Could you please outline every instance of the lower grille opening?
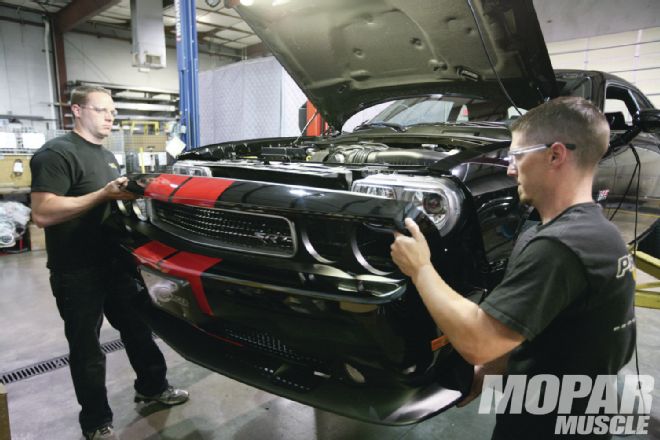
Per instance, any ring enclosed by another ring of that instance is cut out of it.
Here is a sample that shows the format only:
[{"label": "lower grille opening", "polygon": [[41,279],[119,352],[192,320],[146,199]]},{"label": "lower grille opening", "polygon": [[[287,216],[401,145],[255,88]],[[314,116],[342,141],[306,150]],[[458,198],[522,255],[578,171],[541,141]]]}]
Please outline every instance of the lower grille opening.
[{"label": "lower grille opening", "polygon": [[326,363],[322,360],[305,354],[300,353],[286,345],[276,337],[267,333],[254,330],[247,330],[231,328],[226,328],[222,331],[227,337],[240,342],[246,345],[259,350],[269,352],[282,358],[306,365],[317,367],[321,367]]}]

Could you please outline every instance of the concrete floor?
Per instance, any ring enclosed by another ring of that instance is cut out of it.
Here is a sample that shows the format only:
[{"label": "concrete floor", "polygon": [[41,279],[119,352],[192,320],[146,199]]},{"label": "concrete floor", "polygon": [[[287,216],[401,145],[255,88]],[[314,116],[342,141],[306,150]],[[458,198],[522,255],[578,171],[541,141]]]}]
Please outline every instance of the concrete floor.
[{"label": "concrete floor", "polygon": [[[158,341],[168,363],[170,382],[191,392],[191,400],[186,404],[171,408],[133,403],[133,374],[123,350],[107,354],[107,385],[110,404],[115,414],[114,425],[121,439],[136,440],[286,439],[360,439],[398,440],[433,439],[489,439],[494,423],[494,416],[477,414],[477,401],[463,409],[454,408],[429,420],[413,426],[389,427],[367,424],[308,407],[252,388],[187,362],[162,342]],[[0,255],[0,367],[3,373],[68,353],[61,322],[49,287],[44,252],[37,251],[16,255]],[[78,408],[67,367],[7,385],[12,440],[53,439],[82,439],[77,420]],[[640,372],[660,380],[660,310],[637,308],[639,336],[638,340]],[[660,394],[657,384],[653,393],[654,401],[649,436],[629,436],[625,438],[660,438]],[[105,323],[101,335],[102,342],[118,339],[118,333]],[[635,365],[631,363],[622,372],[633,374]]]}]

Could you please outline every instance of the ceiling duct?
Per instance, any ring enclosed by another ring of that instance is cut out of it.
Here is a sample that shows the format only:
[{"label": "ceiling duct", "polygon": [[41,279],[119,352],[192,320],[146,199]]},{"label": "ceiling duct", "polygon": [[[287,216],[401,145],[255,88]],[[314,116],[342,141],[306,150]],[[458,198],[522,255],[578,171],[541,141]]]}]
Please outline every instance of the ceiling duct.
[{"label": "ceiling duct", "polygon": [[166,67],[166,57],[165,34],[163,19],[163,5],[162,0],[131,0],[132,53],[132,65],[141,69],[158,69]]}]

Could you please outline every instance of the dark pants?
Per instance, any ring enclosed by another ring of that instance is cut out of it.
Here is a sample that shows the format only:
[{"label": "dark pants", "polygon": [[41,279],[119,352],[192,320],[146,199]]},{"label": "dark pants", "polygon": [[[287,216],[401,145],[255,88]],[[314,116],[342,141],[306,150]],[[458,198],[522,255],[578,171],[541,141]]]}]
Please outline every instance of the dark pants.
[{"label": "dark pants", "polygon": [[79,419],[82,431],[91,431],[112,421],[113,415],[108,403],[105,385],[105,356],[100,348],[99,336],[104,314],[112,326],[119,331],[130,362],[137,375],[134,385],[136,391],[147,396],[161,393],[168,385],[166,378],[166,367],[163,355],[153,340],[151,331],[134,310],[132,300],[138,290],[133,278],[115,263],[106,266],[64,271],[52,270],[50,278],[51,285],[64,326],[70,352],[70,370],[78,402],[82,408]]}]

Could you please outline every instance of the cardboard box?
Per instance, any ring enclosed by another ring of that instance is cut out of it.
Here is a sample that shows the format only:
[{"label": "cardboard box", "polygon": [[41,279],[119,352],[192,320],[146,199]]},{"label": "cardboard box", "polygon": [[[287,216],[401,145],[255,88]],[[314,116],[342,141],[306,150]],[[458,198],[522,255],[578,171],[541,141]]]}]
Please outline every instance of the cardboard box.
[{"label": "cardboard box", "polygon": [[31,184],[31,172],[29,164],[32,155],[12,154],[0,154],[0,193],[10,193],[18,189],[26,189],[28,192]]},{"label": "cardboard box", "polygon": [[30,241],[30,250],[35,251],[42,250],[46,249],[45,237],[45,233],[44,229],[40,228],[33,223],[30,223],[28,226]]}]

